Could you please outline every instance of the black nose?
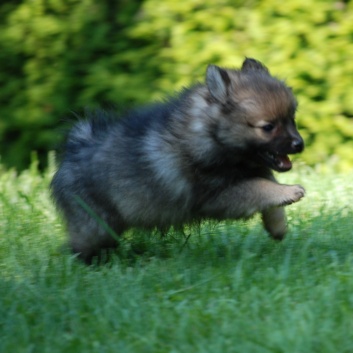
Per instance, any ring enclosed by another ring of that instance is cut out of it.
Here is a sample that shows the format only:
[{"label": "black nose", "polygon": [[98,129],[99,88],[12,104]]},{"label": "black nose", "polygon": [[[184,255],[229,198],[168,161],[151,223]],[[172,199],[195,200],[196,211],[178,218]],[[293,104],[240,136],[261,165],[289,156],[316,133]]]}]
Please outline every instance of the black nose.
[{"label": "black nose", "polygon": [[299,153],[299,152],[303,151],[304,147],[304,143],[302,139],[301,138],[297,138],[292,140],[291,146],[294,151]]}]

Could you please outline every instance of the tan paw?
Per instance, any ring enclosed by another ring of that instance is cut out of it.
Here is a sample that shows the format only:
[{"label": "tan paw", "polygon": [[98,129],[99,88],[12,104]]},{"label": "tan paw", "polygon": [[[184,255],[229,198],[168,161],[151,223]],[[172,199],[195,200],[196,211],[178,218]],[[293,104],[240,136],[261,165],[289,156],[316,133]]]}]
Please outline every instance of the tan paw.
[{"label": "tan paw", "polygon": [[300,200],[305,194],[305,189],[300,185],[289,185],[291,186],[286,186],[283,196],[284,198],[283,203],[282,201],[281,206],[289,205]]}]

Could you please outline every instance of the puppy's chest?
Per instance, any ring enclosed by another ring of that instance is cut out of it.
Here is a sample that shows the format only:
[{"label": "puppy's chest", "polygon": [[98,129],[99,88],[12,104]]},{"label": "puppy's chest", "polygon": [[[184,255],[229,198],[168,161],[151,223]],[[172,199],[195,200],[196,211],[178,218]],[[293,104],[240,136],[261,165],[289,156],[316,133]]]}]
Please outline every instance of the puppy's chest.
[{"label": "puppy's chest", "polygon": [[198,200],[206,201],[206,200],[214,197],[221,192],[231,187],[235,187],[244,181],[248,181],[252,179],[262,177],[266,178],[267,171],[260,168],[253,168],[243,163],[239,163],[235,164],[231,163],[219,163],[219,164],[207,166],[196,166],[190,171],[189,178],[195,195]]},{"label": "puppy's chest", "polygon": [[225,184],[227,186],[230,184],[235,184],[245,179],[249,179],[258,177],[262,177],[269,172],[263,168],[255,167],[247,163],[243,162],[235,162],[226,160],[211,164],[207,165],[198,164],[194,164],[190,170],[190,175],[194,183],[199,183],[204,184],[209,186],[214,185],[221,185]]}]

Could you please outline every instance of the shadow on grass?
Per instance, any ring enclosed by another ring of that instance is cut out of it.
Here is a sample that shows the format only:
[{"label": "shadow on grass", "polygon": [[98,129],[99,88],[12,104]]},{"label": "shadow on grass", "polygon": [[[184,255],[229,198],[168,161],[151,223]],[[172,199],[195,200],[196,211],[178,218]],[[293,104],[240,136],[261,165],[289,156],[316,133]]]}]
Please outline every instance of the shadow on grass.
[{"label": "shadow on grass", "polygon": [[185,227],[183,231],[172,229],[164,235],[157,231],[149,232],[138,230],[132,230],[127,233],[116,250],[101,254],[101,259],[94,262],[95,265],[112,265],[119,263],[125,266],[133,266],[137,264],[144,264],[154,259],[165,261],[172,259],[183,262],[187,267],[196,264],[204,266],[220,266],[235,264],[240,261],[245,261],[253,262],[254,266],[267,265],[271,263],[275,266],[289,260],[293,263],[323,265],[334,262],[343,262],[352,257],[353,237],[349,236],[351,225],[351,217],[341,217],[337,215],[316,216],[309,221],[298,219],[294,221],[286,238],[280,242],[272,240],[266,233],[257,219],[246,222],[226,222],[220,223],[206,222],[197,227]]}]

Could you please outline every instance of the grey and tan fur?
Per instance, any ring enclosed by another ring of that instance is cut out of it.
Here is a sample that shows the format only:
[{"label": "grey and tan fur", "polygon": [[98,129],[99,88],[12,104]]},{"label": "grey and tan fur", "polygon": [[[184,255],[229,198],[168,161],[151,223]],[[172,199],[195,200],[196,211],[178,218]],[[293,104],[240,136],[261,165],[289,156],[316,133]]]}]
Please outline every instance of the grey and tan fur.
[{"label": "grey and tan fur", "polygon": [[[294,118],[297,104],[291,89],[283,82],[271,76],[266,67],[254,59],[246,59],[240,70],[224,69],[211,65],[207,69],[206,84],[198,84],[165,101],[136,110],[120,118],[113,113],[97,111],[75,125],[69,134],[63,159],[51,185],[53,196],[67,223],[72,250],[88,262],[104,248],[114,247],[117,243],[97,219],[98,218],[119,234],[132,227],[168,229],[172,225],[177,227],[183,224],[204,219],[218,220],[247,218],[258,212],[262,213],[264,227],[274,239],[282,239],[287,229],[284,206],[300,200],[304,195],[304,189],[299,185],[282,185],[277,182],[271,170],[286,171],[293,167],[287,155],[301,152],[305,146],[296,128]],[[82,206],[82,201],[96,216]]]}]

